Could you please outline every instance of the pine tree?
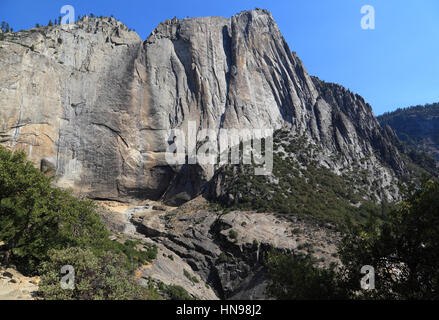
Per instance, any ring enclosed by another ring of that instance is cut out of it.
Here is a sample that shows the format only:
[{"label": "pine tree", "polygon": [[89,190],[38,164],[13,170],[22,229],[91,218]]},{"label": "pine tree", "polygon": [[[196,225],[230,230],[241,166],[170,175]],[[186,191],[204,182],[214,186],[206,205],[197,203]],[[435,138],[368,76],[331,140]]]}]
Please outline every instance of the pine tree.
[{"label": "pine tree", "polygon": [[1,30],[5,33],[10,32],[10,27],[8,23],[4,21],[1,24]]}]

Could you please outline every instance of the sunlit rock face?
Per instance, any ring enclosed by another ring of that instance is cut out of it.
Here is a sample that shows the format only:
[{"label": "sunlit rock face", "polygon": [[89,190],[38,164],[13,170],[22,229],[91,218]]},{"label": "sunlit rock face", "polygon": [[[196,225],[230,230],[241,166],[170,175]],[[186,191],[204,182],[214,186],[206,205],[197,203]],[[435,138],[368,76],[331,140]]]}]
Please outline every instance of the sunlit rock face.
[{"label": "sunlit rock face", "polygon": [[[215,172],[212,165],[169,165],[165,158],[170,128],[186,129],[190,121],[195,121],[198,130],[209,128],[219,132],[219,128],[270,128],[274,130],[284,128],[309,137],[323,148],[328,156],[320,159],[321,163],[336,172],[360,159],[367,159],[362,165],[371,175],[381,178],[384,185],[390,185],[396,172],[404,172],[404,166],[393,144],[395,137],[391,131],[383,129],[376,120],[369,105],[360,97],[336,85],[328,84],[309,76],[300,60],[290,49],[269,12],[257,9],[240,13],[230,18],[213,17],[168,20],[160,24],[145,41],[114,18],[84,18],[69,27],[64,26],[42,27],[7,35],[0,45],[0,142],[8,148],[25,151],[37,166],[52,164],[56,171],[56,183],[92,198],[127,201],[141,199],[162,199],[177,205],[198,195]],[[385,191],[387,199],[397,197],[397,191]],[[330,157],[334,154],[340,155],[336,161]]]}]

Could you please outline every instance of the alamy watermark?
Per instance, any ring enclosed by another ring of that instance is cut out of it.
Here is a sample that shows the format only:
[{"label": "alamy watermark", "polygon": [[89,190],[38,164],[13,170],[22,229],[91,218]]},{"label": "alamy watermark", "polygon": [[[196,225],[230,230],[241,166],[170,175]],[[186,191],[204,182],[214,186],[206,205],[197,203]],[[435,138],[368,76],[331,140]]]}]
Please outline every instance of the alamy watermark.
[{"label": "alamy watermark", "polygon": [[75,271],[73,266],[69,265],[63,265],[61,269],[61,274],[65,275],[61,278],[60,284],[62,289],[67,290],[74,290],[75,286]]},{"label": "alamy watermark", "polygon": [[167,163],[171,165],[182,165],[187,164],[192,165],[196,164],[205,165],[246,164],[255,166],[255,175],[271,175],[273,167],[273,129],[220,129],[219,133],[212,129],[205,129],[197,130],[196,122],[188,121],[187,130],[179,129],[173,129],[169,130],[168,141],[168,147],[165,155]]},{"label": "alamy watermark", "polygon": [[360,13],[364,15],[361,19],[361,28],[364,30],[374,30],[375,28],[375,9],[373,6],[369,5],[366,5],[362,6]]},{"label": "alamy watermark", "polygon": [[71,5],[65,5],[61,7],[60,13],[63,15],[61,19],[60,23],[63,29],[70,29],[75,22],[75,10],[73,6]]},{"label": "alamy watermark", "polygon": [[374,290],[375,288],[375,271],[374,267],[369,265],[366,265],[361,268],[361,274],[365,274],[365,275],[360,281],[361,288],[364,290]]}]

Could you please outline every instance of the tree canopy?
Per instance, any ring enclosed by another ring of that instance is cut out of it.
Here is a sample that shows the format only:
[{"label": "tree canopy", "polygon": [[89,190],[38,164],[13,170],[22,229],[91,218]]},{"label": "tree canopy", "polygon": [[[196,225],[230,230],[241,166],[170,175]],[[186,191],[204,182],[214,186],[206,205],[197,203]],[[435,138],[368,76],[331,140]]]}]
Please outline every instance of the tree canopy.
[{"label": "tree canopy", "polygon": [[51,186],[51,178],[47,177],[39,170],[35,168],[31,162],[27,161],[24,153],[13,153],[0,146],[0,238],[5,244],[7,259],[18,263],[23,270],[27,272],[34,270],[39,263],[48,258],[48,249],[62,249],[73,246],[94,247],[103,246],[107,239],[109,234],[99,217],[94,211],[94,206],[90,200],[78,200],[68,192]]},{"label": "tree canopy", "polygon": [[[76,199],[69,191],[59,189],[52,186],[52,179],[33,166],[23,152],[11,152],[0,146],[0,237],[1,249],[5,254],[6,263],[14,263],[20,271],[28,275],[39,275],[43,278],[40,293],[44,299],[142,299],[159,297],[152,288],[143,289],[133,281],[132,273],[139,266],[153,260],[157,254],[157,247],[143,243],[143,251],[136,250],[137,242],[128,240],[121,242],[109,240],[110,234],[95,211],[95,205],[89,200]],[[73,265],[77,276],[76,289],[72,291],[65,291],[58,285],[61,279],[60,268],[64,265]]]},{"label": "tree canopy", "polygon": [[[342,263],[341,268],[319,269],[313,265],[309,257],[305,259],[278,254],[271,256],[268,260],[268,266],[270,282],[268,289],[268,293],[278,299],[322,299],[347,298],[352,299],[435,300],[439,298],[439,182],[428,179],[421,188],[414,191],[400,204],[385,217],[379,219],[371,218],[369,222],[363,225],[348,223],[344,237],[339,246],[339,256]],[[373,266],[375,275],[375,290],[361,290],[360,281],[364,276],[361,272],[362,266]]]}]

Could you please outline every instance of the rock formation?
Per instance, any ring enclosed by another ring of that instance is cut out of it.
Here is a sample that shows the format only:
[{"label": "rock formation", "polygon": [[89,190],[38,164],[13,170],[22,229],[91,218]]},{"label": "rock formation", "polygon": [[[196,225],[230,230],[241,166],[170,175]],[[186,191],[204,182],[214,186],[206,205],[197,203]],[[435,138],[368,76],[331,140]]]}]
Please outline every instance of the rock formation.
[{"label": "rock formation", "polygon": [[[172,204],[180,204],[197,196],[214,174],[214,166],[198,165],[170,166],[165,159],[170,129],[187,127],[189,121],[195,121],[198,130],[209,128],[217,132],[221,128],[271,128],[275,130],[283,128],[308,137],[323,148],[327,155],[340,154],[342,159],[337,162],[322,158],[321,163],[330,162],[334,172],[360,158],[369,158],[364,167],[372,174],[383,178],[389,185],[395,175],[403,173],[405,166],[392,142],[397,139],[391,130],[383,129],[376,120],[369,105],[360,97],[339,86],[325,83],[308,75],[301,61],[290,49],[269,11],[257,9],[240,13],[229,19],[216,17],[167,20],[160,24],[145,41],[114,18],[83,18],[70,26],[42,27],[6,35],[0,46],[0,142],[9,148],[26,151],[37,166],[55,168],[58,186],[70,188],[91,198],[124,201],[148,199],[163,199]],[[389,199],[397,198],[397,190],[384,195]]]},{"label": "rock formation", "polygon": [[[122,234],[126,237],[157,245],[158,251],[157,258],[149,265],[143,267],[138,273],[140,283],[147,284],[149,280],[167,285],[179,285],[194,297],[201,299],[267,299],[265,291],[267,278],[265,273],[264,262],[267,253],[275,249],[285,252],[297,254],[311,254],[319,261],[318,266],[326,266],[339,260],[335,257],[336,247],[341,235],[330,223],[320,226],[307,220],[294,217],[279,216],[269,213],[262,213],[235,211],[221,215],[208,209],[206,201],[201,195],[177,208],[167,207],[157,211],[152,203],[143,203],[136,206],[114,202],[100,201],[101,214],[107,226],[116,234]],[[120,218],[127,212],[134,214]],[[126,223],[136,228],[126,228]]]}]

